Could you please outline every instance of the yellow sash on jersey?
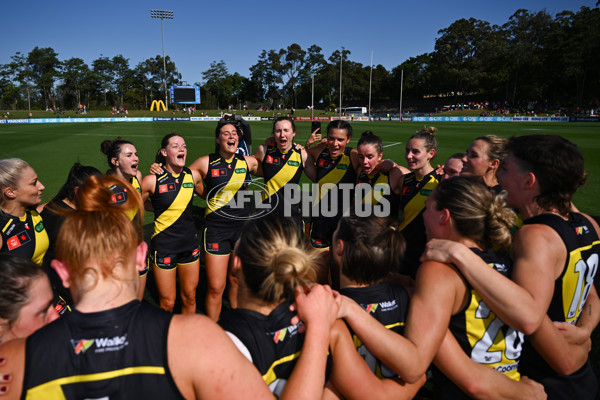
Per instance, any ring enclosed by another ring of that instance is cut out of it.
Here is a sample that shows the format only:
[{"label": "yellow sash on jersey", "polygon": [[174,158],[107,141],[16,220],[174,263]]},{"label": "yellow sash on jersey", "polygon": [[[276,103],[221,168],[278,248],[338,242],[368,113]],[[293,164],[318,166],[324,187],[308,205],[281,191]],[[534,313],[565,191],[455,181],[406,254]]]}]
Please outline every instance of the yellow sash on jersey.
[{"label": "yellow sash on jersey", "polygon": [[[228,204],[233,198],[246,181],[246,171],[248,170],[248,166],[245,160],[237,159],[232,176],[228,182],[218,191],[216,195],[209,199],[208,199],[205,213],[205,217],[212,212],[216,211]],[[235,170],[241,168],[245,169],[244,173],[236,173]]]},{"label": "yellow sash on jersey", "polygon": [[[318,189],[319,195],[317,201],[314,203],[317,204],[328,194],[329,190],[321,190],[322,185],[329,183],[336,185],[341,181],[349,168],[354,168],[348,155],[342,154],[340,160],[333,169],[321,178],[318,182]],[[347,168],[339,168],[340,165],[345,165]]]},{"label": "yellow sash on jersey", "polygon": [[132,176],[130,180],[131,185],[141,194],[142,192],[140,183],[137,177],[136,176]]},{"label": "yellow sash on jersey", "polygon": [[[155,219],[153,237],[166,229],[174,223],[181,215],[185,210],[193,195],[194,191],[194,181],[191,173],[182,172],[183,178],[179,192],[169,207]],[[186,183],[191,183],[191,187],[187,188]]]},{"label": "yellow sash on jersey", "polygon": [[431,193],[437,186],[439,182],[433,174],[429,176],[429,180],[419,191],[407,204],[404,208],[404,219],[402,223],[399,228],[399,230],[403,230],[409,223],[413,221],[416,216],[425,208],[425,203],[428,197]]},{"label": "yellow sash on jersey", "polygon": [[262,200],[265,200],[277,192],[294,177],[298,169],[298,166],[294,166],[289,164],[290,160],[294,163],[299,163],[299,165],[302,165],[302,158],[300,153],[290,150],[292,153],[290,157],[283,167],[266,183],[266,191],[263,191],[262,196]]},{"label": "yellow sash on jersey", "polygon": [[53,380],[42,384],[27,390],[26,396],[26,400],[51,399],[61,400],[66,399],[62,387],[67,385],[88,382],[94,382],[117,378],[136,374],[155,375],[164,375],[165,371],[164,367],[154,366],[135,366],[118,370],[80,375],[74,375]]},{"label": "yellow sash on jersey", "polygon": [[[387,175],[380,173],[375,183],[371,185],[364,182],[360,182],[369,186],[370,186],[368,193],[366,193],[362,201],[363,204],[375,205],[379,204],[378,198],[379,200],[384,196],[381,193],[376,200],[375,193],[374,189],[376,185],[389,185],[389,180]],[[391,186],[390,191],[391,193]]]}]

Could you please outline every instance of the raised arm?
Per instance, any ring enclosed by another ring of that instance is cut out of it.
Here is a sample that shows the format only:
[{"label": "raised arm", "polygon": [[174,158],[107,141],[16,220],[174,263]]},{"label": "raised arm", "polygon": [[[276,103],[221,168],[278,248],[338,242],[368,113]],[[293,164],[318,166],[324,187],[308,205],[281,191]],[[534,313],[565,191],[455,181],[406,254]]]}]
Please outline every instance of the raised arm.
[{"label": "raised arm", "polygon": [[316,181],[316,172],[315,161],[312,155],[307,151],[303,148],[301,148],[302,159],[304,170],[305,173],[310,180],[314,182]]},{"label": "raised arm", "polygon": [[263,161],[266,153],[266,145],[262,144],[264,145],[259,145],[256,150],[252,157],[256,160],[257,164],[256,170],[254,174],[256,176],[263,176],[262,167],[262,159]]}]

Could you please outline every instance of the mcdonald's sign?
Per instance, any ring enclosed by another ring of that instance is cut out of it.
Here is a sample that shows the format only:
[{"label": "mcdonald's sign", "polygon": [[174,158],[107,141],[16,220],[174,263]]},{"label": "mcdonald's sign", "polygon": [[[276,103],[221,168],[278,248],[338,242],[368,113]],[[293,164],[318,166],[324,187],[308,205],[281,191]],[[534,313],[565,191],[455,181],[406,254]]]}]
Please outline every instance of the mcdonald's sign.
[{"label": "mcdonald's sign", "polygon": [[150,111],[154,111],[155,105],[156,107],[156,111],[161,111],[161,107],[162,109],[162,111],[166,111],[166,108],[164,102],[161,100],[153,100],[151,104],[151,106]]}]

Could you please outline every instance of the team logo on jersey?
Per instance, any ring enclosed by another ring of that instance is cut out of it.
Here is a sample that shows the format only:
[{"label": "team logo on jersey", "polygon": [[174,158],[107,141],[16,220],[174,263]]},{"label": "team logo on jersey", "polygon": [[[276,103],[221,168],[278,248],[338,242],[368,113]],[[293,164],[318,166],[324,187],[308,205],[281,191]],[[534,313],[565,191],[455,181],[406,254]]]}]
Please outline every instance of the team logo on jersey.
[{"label": "team logo on jersey", "polygon": [[325,160],[323,159],[320,159],[318,163],[318,166],[321,167],[326,167],[328,164],[329,163]]},{"label": "team logo on jersey", "polygon": [[27,243],[32,240],[31,239],[26,231],[24,231],[12,237],[7,240],[7,244],[9,251],[19,247],[26,243]]},{"label": "team logo on jersey", "polygon": [[266,158],[266,162],[270,164],[279,164],[280,162],[279,158],[275,158],[269,155]]},{"label": "team logo on jersey", "polygon": [[291,160],[290,160],[286,163],[289,165],[294,167],[298,167],[300,164],[299,162]]},{"label": "team logo on jersey", "polygon": [[159,193],[164,193],[168,192],[175,191],[175,185],[173,184],[164,184],[159,186]]},{"label": "team logo on jersey", "polygon": [[284,340],[287,332],[287,328],[285,328],[278,331],[274,334],[273,341],[276,343],[278,343]]},{"label": "team logo on jersey", "polygon": [[75,340],[71,339],[71,343],[73,346],[75,354],[85,353],[94,343],[94,340],[85,339]]},{"label": "team logo on jersey", "polygon": [[411,192],[411,188],[409,187],[403,187],[402,191],[402,195],[405,195],[410,193]]},{"label": "team logo on jersey", "polygon": [[194,184],[190,182],[184,182],[182,186],[184,188],[194,188]]},{"label": "team logo on jersey", "polygon": [[37,224],[36,224],[34,228],[37,233],[38,231],[38,233],[43,231],[44,230],[44,226],[42,221],[41,221]]},{"label": "team logo on jersey", "polygon": [[378,303],[371,303],[373,304],[368,304],[365,309],[368,313],[375,313],[379,305]]},{"label": "team logo on jersey", "polygon": [[575,227],[575,232],[578,236],[580,235],[587,234],[589,231],[587,227],[588,226],[581,226],[576,228]]}]

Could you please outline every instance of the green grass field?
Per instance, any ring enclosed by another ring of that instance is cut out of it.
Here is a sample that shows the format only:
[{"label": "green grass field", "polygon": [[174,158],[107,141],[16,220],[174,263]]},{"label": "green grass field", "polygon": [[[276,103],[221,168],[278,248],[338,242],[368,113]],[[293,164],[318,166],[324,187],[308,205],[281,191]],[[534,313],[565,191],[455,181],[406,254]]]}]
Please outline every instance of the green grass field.
[{"label": "green grass field", "polygon": [[[64,182],[73,163],[78,161],[86,165],[92,165],[103,171],[107,169],[107,162],[100,150],[100,142],[120,136],[136,144],[140,158],[140,169],[145,176],[160,145],[161,137],[170,132],[177,132],[185,137],[188,147],[188,164],[198,157],[214,151],[214,134],[215,122],[177,122],[88,123],[0,125],[0,158],[18,157],[30,162],[46,187],[43,200],[49,201]],[[433,163],[443,163],[447,157],[453,153],[464,150],[475,137],[486,134],[494,134],[507,137],[526,134],[545,133],[560,135],[576,143],[584,154],[588,173],[587,184],[576,193],[575,202],[581,211],[600,216],[600,205],[597,200],[600,196],[600,123],[540,123],[438,122],[432,124],[438,128],[438,153]],[[384,140],[384,156],[404,165],[404,146],[409,137],[425,124],[419,122],[376,121],[353,123],[354,133],[351,146],[355,146],[362,131],[370,129]],[[254,148],[270,135],[272,123],[267,121],[259,122],[251,122]],[[297,141],[303,144],[310,132],[310,122],[297,122]]]}]

